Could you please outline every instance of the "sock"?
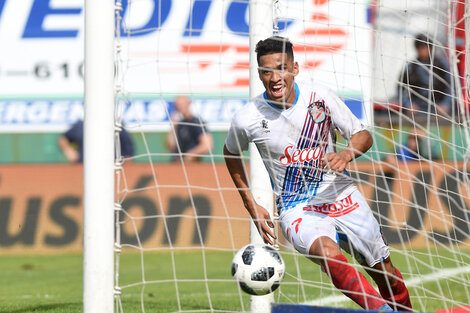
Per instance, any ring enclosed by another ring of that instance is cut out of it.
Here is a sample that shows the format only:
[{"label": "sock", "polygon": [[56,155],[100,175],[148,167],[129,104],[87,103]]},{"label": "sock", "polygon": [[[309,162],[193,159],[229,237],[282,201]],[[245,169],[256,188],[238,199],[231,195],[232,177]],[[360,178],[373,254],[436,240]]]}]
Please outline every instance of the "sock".
[{"label": "sock", "polygon": [[335,286],[348,297],[365,309],[378,310],[384,306],[389,307],[386,303],[375,289],[370,284],[364,276],[347,263],[347,258],[343,255],[340,254],[327,261],[325,265],[325,271],[332,281]]},{"label": "sock", "polygon": [[[390,286],[379,286],[379,291],[383,298],[389,302],[394,310],[403,311],[407,311],[412,312],[412,308],[408,291],[405,285],[401,274],[398,269],[395,268],[397,275],[395,275],[399,278],[395,284]],[[400,304],[402,306],[396,306],[396,304]],[[389,294],[391,290],[392,294]]]}]

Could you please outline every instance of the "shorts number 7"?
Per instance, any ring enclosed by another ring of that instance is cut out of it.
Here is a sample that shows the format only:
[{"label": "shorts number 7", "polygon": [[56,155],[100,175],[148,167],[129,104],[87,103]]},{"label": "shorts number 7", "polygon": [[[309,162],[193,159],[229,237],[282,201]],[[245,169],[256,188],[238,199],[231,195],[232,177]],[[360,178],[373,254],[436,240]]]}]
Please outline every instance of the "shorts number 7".
[{"label": "shorts number 7", "polygon": [[302,219],[303,218],[299,218],[295,220],[291,223],[291,225],[295,225],[295,232],[298,233],[299,224],[301,223]]}]

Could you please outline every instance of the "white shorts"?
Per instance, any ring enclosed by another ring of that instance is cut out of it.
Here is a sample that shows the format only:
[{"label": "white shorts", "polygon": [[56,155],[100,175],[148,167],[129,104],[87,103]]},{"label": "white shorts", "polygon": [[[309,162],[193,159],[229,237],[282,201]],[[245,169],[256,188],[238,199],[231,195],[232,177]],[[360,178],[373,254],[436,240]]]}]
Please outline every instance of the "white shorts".
[{"label": "white shorts", "polygon": [[339,244],[342,249],[354,256],[359,263],[364,263],[364,261],[371,267],[384,260],[390,255],[389,250],[378,223],[365,199],[360,192],[356,190],[344,199],[331,204],[315,205],[300,204],[293,208],[282,212],[280,219],[282,231],[286,239],[291,242],[297,251],[306,256],[309,254],[309,250],[314,241],[319,237],[326,236]]}]

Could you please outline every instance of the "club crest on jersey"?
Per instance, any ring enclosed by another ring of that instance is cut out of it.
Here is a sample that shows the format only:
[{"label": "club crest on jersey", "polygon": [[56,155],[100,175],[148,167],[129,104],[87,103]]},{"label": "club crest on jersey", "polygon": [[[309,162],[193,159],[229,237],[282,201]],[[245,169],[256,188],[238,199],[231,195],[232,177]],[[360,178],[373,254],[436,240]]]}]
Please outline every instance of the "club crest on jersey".
[{"label": "club crest on jersey", "polygon": [[311,117],[315,123],[321,123],[325,120],[326,116],[326,110],[323,102],[321,101],[316,101],[308,105],[308,110]]}]

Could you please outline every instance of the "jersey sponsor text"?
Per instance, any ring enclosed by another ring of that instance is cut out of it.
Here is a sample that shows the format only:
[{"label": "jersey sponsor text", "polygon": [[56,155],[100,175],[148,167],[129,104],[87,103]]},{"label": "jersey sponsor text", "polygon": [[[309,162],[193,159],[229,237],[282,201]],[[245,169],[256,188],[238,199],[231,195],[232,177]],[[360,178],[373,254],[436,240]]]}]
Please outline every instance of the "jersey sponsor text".
[{"label": "jersey sponsor text", "polygon": [[303,210],[306,211],[311,211],[327,215],[331,217],[336,217],[344,215],[353,211],[360,206],[357,202],[353,203],[350,195],[345,198],[336,202],[329,204],[324,204],[319,206],[313,205],[304,207]]},{"label": "jersey sponsor text", "polygon": [[308,162],[312,160],[317,160],[322,154],[322,148],[319,146],[311,148],[303,149],[304,150],[297,149],[293,150],[290,154],[289,150],[293,149],[292,145],[286,147],[284,151],[284,155],[280,159],[280,163],[286,167],[292,163],[303,162]]}]

